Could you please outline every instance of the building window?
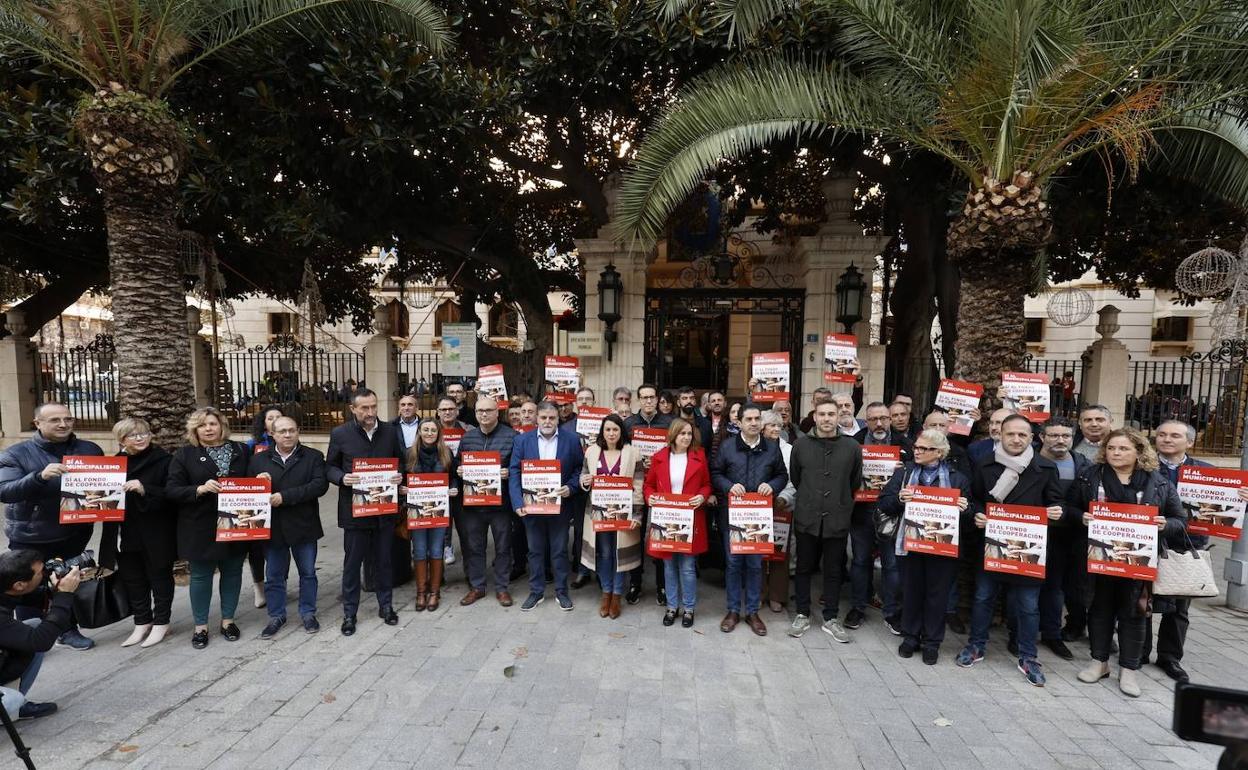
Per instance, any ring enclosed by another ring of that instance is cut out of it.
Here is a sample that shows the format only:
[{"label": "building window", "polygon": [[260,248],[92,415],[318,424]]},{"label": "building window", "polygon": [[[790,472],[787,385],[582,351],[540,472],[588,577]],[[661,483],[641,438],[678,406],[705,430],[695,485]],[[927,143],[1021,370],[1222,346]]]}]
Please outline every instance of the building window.
[{"label": "building window", "polygon": [[1151,338],[1153,342],[1188,342],[1191,338],[1192,319],[1188,317],[1173,317],[1154,319]]},{"label": "building window", "polygon": [[295,317],[293,313],[286,312],[268,313],[268,320],[269,334],[272,336],[289,336],[295,334]]},{"label": "building window", "polygon": [[1044,332],[1044,318],[1025,318],[1025,342],[1031,344],[1038,344],[1043,342]]},{"label": "building window", "polygon": [[447,323],[460,322],[462,314],[460,306],[453,301],[447,300],[442,303],[437,309],[434,314],[434,337],[442,337],[442,324]]},{"label": "building window", "polygon": [[396,300],[393,300],[387,304],[387,313],[389,329],[390,336],[407,338],[410,334],[409,319],[409,313],[406,305]]},{"label": "building window", "polygon": [[503,303],[499,303],[491,306],[488,316],[489,332],[490,336],[518,338],[519,334],[519,314],[513,306]]}]

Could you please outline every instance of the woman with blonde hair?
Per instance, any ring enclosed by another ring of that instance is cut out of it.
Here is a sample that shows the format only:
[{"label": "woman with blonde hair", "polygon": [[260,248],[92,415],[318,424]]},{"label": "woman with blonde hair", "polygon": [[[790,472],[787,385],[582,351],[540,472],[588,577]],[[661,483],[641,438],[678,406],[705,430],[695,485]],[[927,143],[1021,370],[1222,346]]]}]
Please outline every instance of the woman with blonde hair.
[{"label": "woman with blonde hair", "polygon": [[[436,611],[440,605],[440,588],[442,584],[444,565],[444,550],[449,527],[410,530],[411,554],[416,583],[416,595],[414,607],[416,611]],[[407,472],[415,474],[447,473],[451,482],[449,495],[456,496],[458,491],[454,483],[455,476],[451,473],[453,461],[452,453],[444,441],[440,424],[435,418],[423,418],[418,425],[416,443],[408,449],[406,460]]]},{"label": "woman with blonde hair", "polygon": [[[1084,512],[1082,521],[1086,526],[1092,519],[1089,509],[1092,502],[1101,501],[1156,507],[1158,513],[1154,518],[1161,539],[1180,534],[1185,526],[1185,515],[1175,487],[1158,471],[1159,463],[1153,447],[1137,430],[1123,428],[1111,431],[1103,439],[1094,463],[1075,480],[1069,491],[1071,505]],[[1151,615],[1152,583],[1129,578],[1089,574],[1089,608],[1087,620],[1093,662],[1077,675],[1081,682],[1094,683],[1110,675],[1109,657],[1112,637],[1117,626],[1120,665],[1119,688],[1128,697],[1140,697],[1141,691],[1138,670],[1141,664],[1147,626]]]},{"label": "woman with blonde hair", "polygon": [[246,477],[250,453],[243,444],[230,440],[228,423],[219,411],[211,407],[202,407],[191,412],[186,423],[186,445],[176,452],[170,464],[167,492],[170,501],[178,507],[178,526],[177,539],[179,556],[190,562],[190,599],[195,627],[191,645],[196,649],[204,649],[209,643],[208,623],[212,594],[212,581],[215,571],[220,573],[218,588],[221,608],[221,633],[227,641],[237,641],[242,633],[233,620],[240,595],[245,546],[235,543],[220,543],[216,541],[219,477]]}]

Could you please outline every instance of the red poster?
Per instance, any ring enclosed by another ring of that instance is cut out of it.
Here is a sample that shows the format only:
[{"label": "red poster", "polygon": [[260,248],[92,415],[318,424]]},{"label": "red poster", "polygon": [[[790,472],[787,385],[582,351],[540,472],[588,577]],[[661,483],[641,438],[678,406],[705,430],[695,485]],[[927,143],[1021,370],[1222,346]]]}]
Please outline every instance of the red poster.
[{"label": "red poster", "polygon": [[463,482],[463,506],[502,506],[501,455],[496,451],[465,451],[462,456],[461,467],[461,478]]},{"label": "red poster", "polygon": [[958,501],[961,492],[957,489],[917,486],[911,487],[913,495],[904,510],[902,525],[904,529],[904,551],[951,557],[958,556],[959,538],[959,512]]},{"label": "red poster", "polygon": [[475,389],[479,398],[494,399],[500,410],[505,414],[509,404],[503,369],[501,364],[479,367]]},{"label": "red poster", "polygon": [[399,474],[399,464],[397,458],[358,458],[353,461],[352,472],[360,477],[358,482],[352,486],[352,517],[366,517],[398,513],[398,485],[393,478]]},{"label": "red poster", "polygon": [[1159,515],[1157,507],[1096,501],[1090,504],[1091,522],[1088,527],[1088,573],[1150,581],[1155,580],[1158,548],[1158,528],[1154,518]]},{"label": "red poster", "polygon": [[613,476],[594,476],[590,493],[591,517],[594,532],[605,532],[631,530],[640,522],[640,511],[635,511],[633,503],[633,480],[627,477]]},{"label": "red poster", "polygon": [[64,456],[63,463],[67,469],[60,478],[61,497],[59,519],[62,524],[124,521],[125,513],[125,494],[123,490],[127,473],[127,458],[123,456],[102,457],[98,456]]},{"label": "red poster", "polygon": [[854,384],[861,371],[857,348],[858,340],[856,336],[851,334],[839,334],[827,333],[824,339],[824,381],[831,383]]},{"label": "red poster", "polygon": [[986,510],[984,570],[1044,579],[1046,573],[1047,555],[1048,517],[1046,508],[1038,507],[989,503]]},{"label": "red poster", "polygon": [[758,353],[751,356],[751,376],[757,383],[757,388],[752,394],[753,400],[760,403],[766,403],[790,399],[790,353]]},{"label": "red poster", "polygon": [[269,540],[271,535],[271,484],[268,478],[220,478],[221,491],[218,495],[216,541],[221,542]]},{"label": "red poster", "polygon": [[442,430],[442,436],[443,440],[454,457],[458,455],[460,443],[465,433],[464,429],[456,427],[444,427]]},{"label": "red poster", "polygon": [[1248,486],[1248,471],[1188,466],[1180,466],[1178,478],[1178,492],[1183,505],[1188,514],[1188,531],[1194,534],[1217,536],[1237,541],[1242,534],[1245,515],[1245,502],[1239,498],[1238,491]]},{"label": "red poster", "polygon": [[651,458],[659,451],[667,446],[668,428],[651,428],[638,426],[632,429],[631,438],[631,443],[641,456],[647,459]]},{"label": "red poster", "polygon": [[748,493],[738,496],[730,496],[728,508],[730,553],[735,554],[770,554],[774,552],[774,530],[772,514],[772,499],[770,495],[755,493]]},{"label": "red poster", "polygon": [[545,358],[545,378],[549,389],[546,395],[547,399],[558,404],[571,403],[575,402],[575,395],[580,386],[579,375],[579,358],[567,356],[547,356]]},{"label": "red poster", "polygon": [[790,535],[792,524],[792,511],[775,508],[773,512],[773,523],[775,550],[766,556],[766,561],[778,561],[783,562],[788,559]]},{"label": "red poster", "polygon": [[854,492],[854,502],[872,502],[878,500],[883,489],[899,466],[901,455],[901,447],[882,445],[867,445],[862,447],[862,473],[863,479],[862,488]]},{"label": "red poster", "polygon": [[407,529],[412,530],[448,527],[451,522],[449,510],[449,476],[445,473],[429,473],[427,474],[408,474],[406,478],[406,488]]},{"label": "red poster", "polygon": [[693,535],[695,508],[692,503],[693,496],[681,494],[656,494],[650,508],[650,517],[648,537],[652,549],[656,551],[689,554],[693,552]]},{"label": "red poster", "polygon": [[592,441],[596,440],[605,417],[612,413],[612,409],[605,407],[582,406],[578,408],[575,424],[576,432],[581,436]]},{"label": "red poster", "polygon": [[935,400],[935,405],[944,409],[950,418],[949,433],[970,436],[974,422],[969,413],[978,408],[983,392],[983,385],[951,379],[942,379]]},{"label": "red poster", "polygon": [[1002,372],[1002,386],[1004,393],[1003,406],[1016,409],[1019,414],[1036,423],[1047,421],[1050,415],[1050,390],[1051,376],[1045,373],[1017,372]]},{"label": "red poster", "polygon": [[559,490],[562,486],[562,475],[560,460],[550,460],[534,459],[521,461],[521,479],[523,506],[525,515],[556,515],[560,513],[562,499],[559,495]]}]

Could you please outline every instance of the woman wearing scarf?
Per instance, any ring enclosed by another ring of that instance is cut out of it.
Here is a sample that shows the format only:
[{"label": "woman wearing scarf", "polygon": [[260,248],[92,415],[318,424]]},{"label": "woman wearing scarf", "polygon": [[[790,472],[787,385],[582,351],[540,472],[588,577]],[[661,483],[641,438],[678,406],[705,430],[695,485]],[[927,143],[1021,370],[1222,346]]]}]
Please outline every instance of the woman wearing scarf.
[{"label": "woman wearing scarf", "polygon": [[620,616],[622,599],[631,570],[641,566],[641,532],[636,519],[632,529],[615,532],[594,533],[590,492],[594,476],[615,476],[631,478],[633,482],[632,502],[635,512],[640,512],[642,503],[641,487],[644,471],[638,451],[630,444],[623,420],[617,414],[609,414],[604,419],[595,442],[587,446],[580,484],[586,495],[580,550],[582,566],[598,575],[602,593],[599,617],[615,619]]},{"label": "woman wearing scarf", "polygon": [[[904,529],[899,523],[893,545],[898,561],[902,576],[902,605],[900,625],[903,637],[897,653],[907,659],[921,649],[924,663],[935,666],[945,631],[945,613],[950,587],[956,575],[958,559],[920,553],[907,554],[903,549]],[[914,446],[914,460],[896,471],[882,492],[878,502],[879,510],[891,517],[900,518],[915,486],[954,488],[960,490],[959,509],[968,510],[972,484],[969,479],[946,462],[950,449],[947,438],[941,430],[924,430],[916,439]]]},{"label": "woman wearing scarf", "polygon": [[[1153,506],[1159,510],[1156,519],[1160,539],[1180,535],[1185,525],[1185,515],[1175,488],[1157,471],[1159,463],[1155,451],[1141,434],[1132,429],[1118,429],[1107,434],[1092,466],[1079,477],[1070,488],[1071,505],[1084,512],[1083,519],[1085,526],[1090,520],[1088,510],[1092,501],[1102,501]],[[1092,663],[1078,674],[1079,681],[1094,683],[1110,675],[1109,654],[1115,623],[1118,630],[1120,675],[1119,689],[1129,697],[1139,697],[1141,693],[1138,675],[1152,600],[1152,584],[1141,580],[1089,574],[1090,605],[1088,623]]]},{"label": "woman wearing scarf", "polygon": [[[416,583],[416,595],[413,609],[417,611],[435,611],[439,608],[444,562],[444,548],[449,527],[410,530],[411,554]],[[453,460],[451,452],[443,440],[440,424],[434,418],[424,418],[418,426],[416,444],[406,452],[407,474],[447,473],[451,479],[455,478],[451,473]],[[457,496],[457,490],[452,482],[449,492],[451,496]]]}]

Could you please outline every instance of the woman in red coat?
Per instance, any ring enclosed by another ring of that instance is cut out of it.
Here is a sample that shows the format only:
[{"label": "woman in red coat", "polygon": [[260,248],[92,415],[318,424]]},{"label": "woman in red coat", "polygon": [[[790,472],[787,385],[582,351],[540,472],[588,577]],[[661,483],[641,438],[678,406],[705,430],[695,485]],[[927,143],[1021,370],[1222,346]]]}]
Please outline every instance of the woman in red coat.
[{"label": "woman in red coat", "polygon": [[648,504],[653,504],[652,496],[656,494],[677,494],[692,495],[695,507],[691,554],[675,553],[654,550],[648,538],[647,550],[653,558],[665,560],[665,584],[668,607],[663,619],[664,627],[673,625],[678,614],[678,608],[683,605],[682,627],[688,628],[693,625],[696,600],[696,556],[707,550],[707,529],[704,507],[712,493],[708,462],[693,425],[682,418],[675,418],[669,427],[667,446],[654,455],[643,484],[643,495]]}]

